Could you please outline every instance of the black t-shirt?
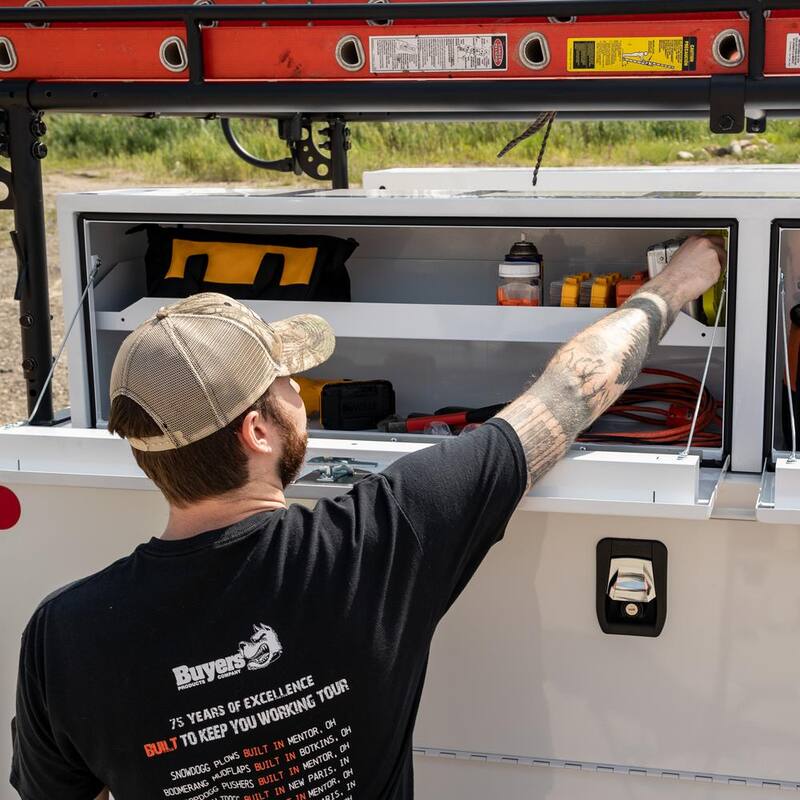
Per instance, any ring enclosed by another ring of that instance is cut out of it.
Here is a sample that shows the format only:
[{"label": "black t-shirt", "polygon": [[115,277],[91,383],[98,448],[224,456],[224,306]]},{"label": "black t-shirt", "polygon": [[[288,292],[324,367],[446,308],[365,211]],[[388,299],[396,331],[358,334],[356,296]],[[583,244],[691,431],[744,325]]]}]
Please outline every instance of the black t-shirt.
[{"label": "black t-shirt", "polygon": [[510,425],[497,419],[475,431],[405,457],[340,498],[320,501],[312,511],[302,506],[258,514],[229,527],[177,541],[152,540],[109,567],[46,598],[23,633],[11,782],[25,800],[90,800],[107,784],[117,800],[180,798],[184,800],[333,800],[412,797],[411,736],[435,627],[491,547],[500,537],[526,486],[524,452]]}]

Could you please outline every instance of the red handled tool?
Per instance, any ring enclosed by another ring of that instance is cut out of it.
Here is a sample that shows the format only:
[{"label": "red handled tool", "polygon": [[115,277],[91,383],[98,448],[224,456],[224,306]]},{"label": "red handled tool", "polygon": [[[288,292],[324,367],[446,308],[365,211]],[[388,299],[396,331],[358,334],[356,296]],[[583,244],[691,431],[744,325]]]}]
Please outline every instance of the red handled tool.
[{"label": "red handled tool", "polygon": [[379,423],[378,430],[389,433],[423,433],[427,427],[435,423],[444,423],[453,428],[461,428],[472,423],[481,423],[485,422],[502,410],[508,404],[502,403],[475,409],[453,408],[444,408],[432,415],[411,415],[407,418],[389,417]]}]

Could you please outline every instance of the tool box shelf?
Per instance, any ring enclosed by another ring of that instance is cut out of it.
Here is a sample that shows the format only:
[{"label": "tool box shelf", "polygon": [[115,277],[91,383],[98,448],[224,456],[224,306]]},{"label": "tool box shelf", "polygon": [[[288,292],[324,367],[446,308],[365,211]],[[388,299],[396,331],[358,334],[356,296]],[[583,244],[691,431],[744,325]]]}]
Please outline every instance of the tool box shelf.
[{"label": "tool box shelf", "polygon": [[[522,308],[481,305],[406,304],[402,303],[350,303],[279,301],[249,301],[248,305],[265,319],[278,319],[298,313],[316,313],[328,320],[339,338],[551,343],[564,342],[583,329],[610,313],[613,309],[541,307]],[[130,331],[150,317],[162,306],[175,301],[169,298],[147,297],[117,312],[111,311],[96,312],[97,329],[107,331]],[[709,347],[713,329],[684,313],[680,313],[660,346],[691,347]],[[716,331],[716,343],[724,343],[725,327]]]}]

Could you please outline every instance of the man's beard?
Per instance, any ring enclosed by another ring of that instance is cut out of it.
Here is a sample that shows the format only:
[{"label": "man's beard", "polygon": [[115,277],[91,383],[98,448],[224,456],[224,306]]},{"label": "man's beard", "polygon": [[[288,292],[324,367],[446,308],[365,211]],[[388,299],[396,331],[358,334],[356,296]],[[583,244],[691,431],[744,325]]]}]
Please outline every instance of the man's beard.
[{"label": "man's beard", "polygon": [[308,436],[306,432],[300,432],[292,423],[280,408],[273,407],[271,411],[272,421],[281,433],[281,454],[277,465],[279,477],[284,489],[297,478],[304,462],[307,449]]}]

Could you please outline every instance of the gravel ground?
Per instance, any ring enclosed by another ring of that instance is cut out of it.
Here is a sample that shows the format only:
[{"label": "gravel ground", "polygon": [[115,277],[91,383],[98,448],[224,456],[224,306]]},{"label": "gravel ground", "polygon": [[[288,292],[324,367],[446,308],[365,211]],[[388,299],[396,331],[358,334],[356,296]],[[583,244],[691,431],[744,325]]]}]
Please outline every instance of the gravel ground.
[{"label": "gravel ground", "polygon": [[[26,388],[22,378],[18,304],[13,298],[17,275],[17,261],[10,239],[7,235],[0,235],[0,424],[14,422],[27,417]],[[55,353],[63,337],[64,323],[62,311],[58,240],[56,227],[55,198],[59,193],[139,186],[146,184],[152,185],[152,181],[144,181],[133,174],[119,171],[103,170],[65,173],[51,171],[45,175],[44,188],[47,223],[47,248],[48,252],[53,348]],[[54,405],[57,410],[68,405],[66,352],[54,373]],[[13,227],[13,213],[0,210],[0,231],[10,231]]]}]

